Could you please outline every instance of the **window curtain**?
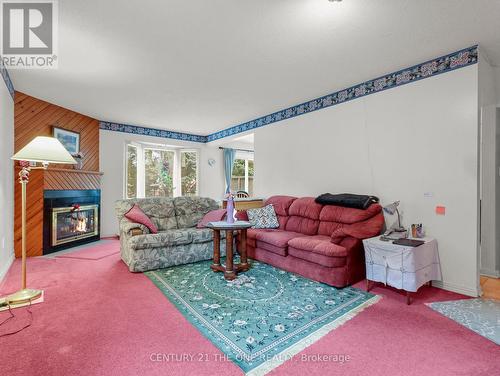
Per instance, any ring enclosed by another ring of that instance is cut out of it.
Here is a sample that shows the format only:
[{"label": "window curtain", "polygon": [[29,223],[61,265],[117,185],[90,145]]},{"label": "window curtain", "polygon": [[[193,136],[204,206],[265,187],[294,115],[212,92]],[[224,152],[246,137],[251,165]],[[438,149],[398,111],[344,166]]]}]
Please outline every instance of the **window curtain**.
[{"label": "window curtain", "polygon": [[223,148],[223,154],[224,166],[226,185],[226,193],[230,193],[231,180],[236,152],[234,149],[229,148],[225,148],[224,150]]}]

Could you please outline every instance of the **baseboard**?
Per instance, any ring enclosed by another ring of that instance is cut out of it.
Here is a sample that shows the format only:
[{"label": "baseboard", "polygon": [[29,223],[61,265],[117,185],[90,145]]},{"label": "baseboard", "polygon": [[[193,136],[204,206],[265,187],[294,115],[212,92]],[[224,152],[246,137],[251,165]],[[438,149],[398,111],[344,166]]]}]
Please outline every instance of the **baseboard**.
[{"label": "baseboard", "polygon": [[111,234],[109,235],[102,235],[100,236],[101,240],[106,239],[119,239],[119,234]]},{"label": "baseboard", "polygon": [[9,259],[7,261],[4,265],[0,265],[0,288],[2,287],[4,280],[5,276],[6,276],[15,258],[14,252],[12,252]]},{"label": "baseboard", "polygon": [[120,236],[115,234],[111,235],[101,235],[101,240],[108,240],[112,239],[113,240],[120,239]]},{"label": "baseboard", "polygon": [[435,287],[443,289],[449,291],[465,295],[473,297],[477,297],[480,296],[480,290],[479,292],[477,288],[472,288],[460,285],[458,285],[451,283],[440,281],[432,281],[432,286]]},{"label": "baseboard", "polygon": [[484,276],[496,278],[500,278],[500,272],[495,270],[483,269],[481,269],[480,272],[480,274]]}]

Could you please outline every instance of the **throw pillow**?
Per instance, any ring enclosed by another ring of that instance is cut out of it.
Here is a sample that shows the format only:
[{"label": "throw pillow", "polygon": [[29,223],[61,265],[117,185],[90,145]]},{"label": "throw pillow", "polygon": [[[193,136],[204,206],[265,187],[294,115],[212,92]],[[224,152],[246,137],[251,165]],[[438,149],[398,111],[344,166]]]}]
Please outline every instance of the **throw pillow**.
[{"label": "throw pillow", "polygon": [[248,217],[246,210],[240,210],[236,212],[235,216],[238,221],[247,221],[249,220]]},{"label": "throw pillow", "polygon": [[124,216],[132,222],[141,224],[145,226],[154,234],[158,233],[158,230],[156,226],[137,204],[134,204],[134,205]]},{"label": "throw pillow", "polygon": [[202,229],[200,228],[205,228],[207,223],[212,222],[214,222],[223,220],[226,214],[226,209],[218,209],[210,211],[206,214],[204,216],[199,222],[198,221],[197,228]]},{"label": "throw pillow", "polygon": [[264,207],[255,209],[248,209],[247,213],[249,221],[252,225],[252,228],[270,229],[279,227],[279,223],[273,206],[274,205],[270,204]]}]

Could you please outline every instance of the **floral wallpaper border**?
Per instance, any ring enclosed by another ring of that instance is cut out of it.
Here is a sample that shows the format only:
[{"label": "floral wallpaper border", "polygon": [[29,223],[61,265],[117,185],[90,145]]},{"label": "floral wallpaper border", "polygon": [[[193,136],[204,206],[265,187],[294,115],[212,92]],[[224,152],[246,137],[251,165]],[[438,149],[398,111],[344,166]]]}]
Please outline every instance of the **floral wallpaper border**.
[{"label": "floral wallpaper border", "polygon": [[184,141],[188,141],[202,143],[207,143],[207,137],[202,135],[197,135],[173,131],[157,129],[139,126],[124,124],[109,122],[100,121],[100,129],[104,130],[127,133],[172,139]]},{"label": "floral wallpaper border", "polygon": [[478,46],[476,45],[444,56],[433,59],[405,69],[376,78],[310,101],[240,124],[214,133],[207,136],[207,141],[209,142],[244,132],[287,119],[346,102],[389,89],[393,88],[468,66],[478,63]]},{"label": "floral wallpaper border", "polygon": [[[208,135],[199,135],[132,125],[101,121],[99,129],[120,132],[201,143],[206,143],[265,126],[277,122],[343,103],[369,95],[448,72],[478,63],[478,46],[476,45],[413,66],[350,87],[276,112],[247,122],[224,129]],[[0,62],[0,72],[12,97],[14,97],[14,87],[6,68]]]},{"label": "floral wallpaper border", "polygon": [[12,82],[9,74],[0,57],[0,73],[12,98],[14,99],[15,91],[14,86]]}]

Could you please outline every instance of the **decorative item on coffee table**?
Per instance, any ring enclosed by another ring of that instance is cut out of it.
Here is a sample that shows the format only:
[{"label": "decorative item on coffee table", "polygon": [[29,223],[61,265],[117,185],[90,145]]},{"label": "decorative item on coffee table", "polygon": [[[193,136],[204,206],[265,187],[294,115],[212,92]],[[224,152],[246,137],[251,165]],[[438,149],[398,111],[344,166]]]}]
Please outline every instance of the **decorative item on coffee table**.
[{"label": "decorative item on coffee table", "polygon": [[[227,280],[232,280],[236,278],[236,273],[247,271],[250,266],[247,259],[246,250],[246,236],[247,229],[251,227],[250,222],[244,221],[236,221],[233,223],[229,223],[226,221],[220,221],[216,222],[209,222],[205,227],[213,229],[213,244],[214,250],[213,263],[210,268],[215,272],[224,272],[224,278]],[[241,238],[241,244],[239,248],[240,258],[240,263],[233,266],[233,247],[234,231],[239,231]],[[226,231],[226,265],[222,265],[220,259],[220,231]]]},{"label": "decorative item on coffee table", "polygon": [[235,212],[234,203],[234,196],[230,191],[226,196],[227,203],[226,212],[227,210],[226,219],[227,223],[230,224],[234,223],[234,216]]}]

